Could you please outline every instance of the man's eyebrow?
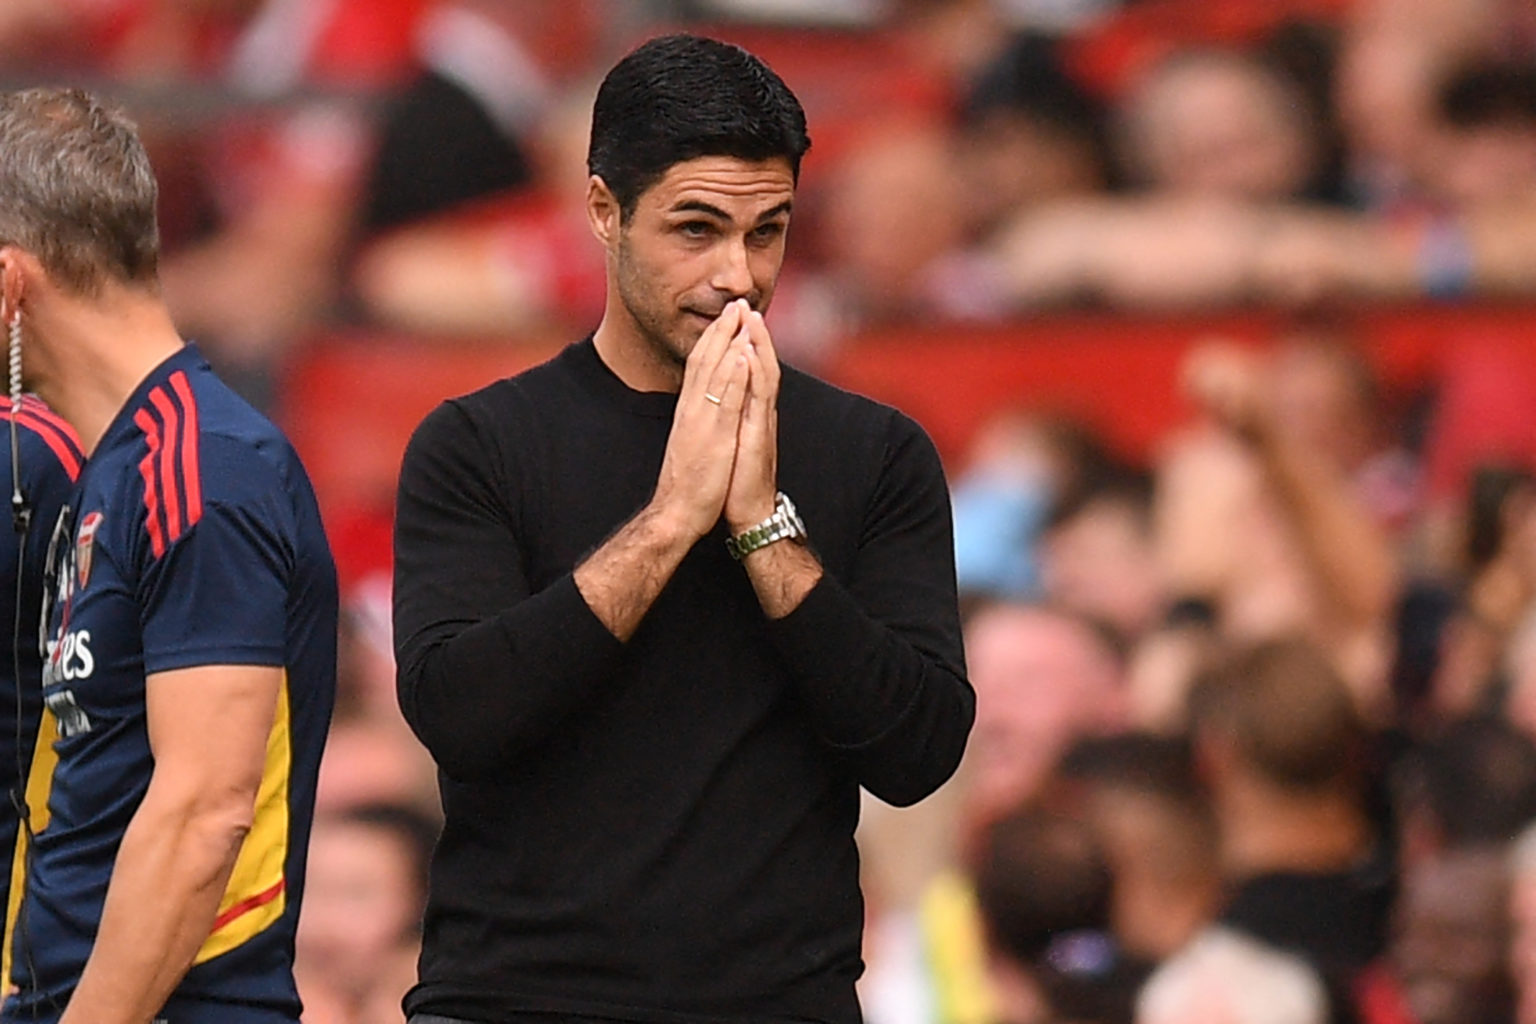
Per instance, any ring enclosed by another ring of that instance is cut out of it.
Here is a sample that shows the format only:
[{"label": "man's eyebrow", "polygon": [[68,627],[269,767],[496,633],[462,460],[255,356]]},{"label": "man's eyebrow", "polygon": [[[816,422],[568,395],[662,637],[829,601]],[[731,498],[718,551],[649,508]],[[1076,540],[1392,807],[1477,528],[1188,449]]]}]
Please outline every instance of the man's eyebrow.
[{"label": "man's eyebrow", "polygon": [[682,212],[686,211],[703,213],[717,219],[729,221],[732,217],[725,211],[701,200],[686,200],[677,204],[672,208],[672,212]]},{"label": "man's eyebrow", "polygon": [[[732,218],[726,211],[704,201],[695,199],[679,202],[672,209],[673,213],[688,212],[698,212],[717,219],[729,222]],[[766,211],[756,219],[759,224],[789,213],[794,205],[792,200],[785,201]]]},{"label": "man's eyebrow", "polygon": [[793,204],[793,200],[785,200],[785,201],[766,211],[757,218],[759,224],[772,220],[782,215],[786,215],[791,212]]}]

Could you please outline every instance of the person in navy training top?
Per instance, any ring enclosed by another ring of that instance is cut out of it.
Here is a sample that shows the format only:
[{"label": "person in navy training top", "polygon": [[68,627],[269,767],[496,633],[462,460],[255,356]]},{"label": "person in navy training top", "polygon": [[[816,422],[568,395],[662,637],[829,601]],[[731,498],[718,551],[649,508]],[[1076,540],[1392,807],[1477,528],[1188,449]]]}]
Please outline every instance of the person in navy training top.
[{"label": "person in navy training top", "polygon": [[975,711],[962,657],[947,487],[932,442],[909,417],[778,363],[765,317],[784,253],[801,156],[809,144],[802,107],[780,78],[746,50],[697,36],[669,36],[645,43],[611,69],[594,103],[586,214],[607,261],[606,311],[595,333],[539,367],[438,407],[415,432],[402,465],[396,523],[395,634],[402,709],[439,764],[446,825],[434,857],[418,984],[404,1001],[413,1023],[814,1021],[857,1024],[863,912],[854,839],[862,788],[895,805],[922,800],[956,770]]},{"label": "person in navy training top", "polygon": [[174,327],[157,286],[156,181],[131,121],[82,91],[36,89],[0,95],[0,316],[20,319],[23,381],[74,427],[88,459],[52,534],[42,687],[45,707],[29,781],[31,828],[22,897],[10,914],[5,954],[8,989],[0,1021],[87,1024],[275,1024],[300,1020],[291,962],[318,765],[334,698],[337,618],[336,574],[308,477],[282,433],[224,386]]},{"label": "person in navy training top", "polygon": [[[72,427],[30,394],[14,410],[8,397],[0,400],[0,497],[13,494],[12,479],[19,480],[26,525],[11,529],[0,526],[0,681],[0,785],[7,797],[0,809],[0,858],[9,858],[16,852],[21,812],[27,807],[25,786],[42,709],[40,612],[50,535],[85,460]],[[9,907],[12,860],[0,859],[0,907]],[[17,453],[13,478],[10,423],[14,418]],[[0,338],[9,332],[8,328],[0,328]]]}]

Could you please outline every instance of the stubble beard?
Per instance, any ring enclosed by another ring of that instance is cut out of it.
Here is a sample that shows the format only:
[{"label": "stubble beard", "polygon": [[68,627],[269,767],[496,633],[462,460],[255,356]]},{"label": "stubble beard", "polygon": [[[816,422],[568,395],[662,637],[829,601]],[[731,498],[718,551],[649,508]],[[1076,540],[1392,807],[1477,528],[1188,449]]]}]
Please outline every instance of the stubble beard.
[{"label": "stubble beard", "polygon": [[693,338],[687,345],[675,333],[676,327],[668,322],[667,313],[648,300],[653,296],[643,276],[637,272],[627,241],[621,239],[617,269],[618,292],[627,314],[639,333],[641,339],[657,363],[676,370],[680,374],[685,366],[688,355],[698,338]]}]

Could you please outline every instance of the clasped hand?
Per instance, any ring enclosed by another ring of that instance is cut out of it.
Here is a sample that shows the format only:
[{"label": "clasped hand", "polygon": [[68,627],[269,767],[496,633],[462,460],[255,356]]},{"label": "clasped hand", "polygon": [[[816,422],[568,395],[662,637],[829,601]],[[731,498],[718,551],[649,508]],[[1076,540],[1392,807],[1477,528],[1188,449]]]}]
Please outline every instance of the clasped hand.
[{"label": "clasped hand", "polygon": [[780,370],[764,318],[743,299],[732,301],[701,336],[686,360],[684,377],[653,504],[677,517],[678,522],[698,537],[708,533],[723,515],[733,536],[771,516],[776,496],[777,404]]}]

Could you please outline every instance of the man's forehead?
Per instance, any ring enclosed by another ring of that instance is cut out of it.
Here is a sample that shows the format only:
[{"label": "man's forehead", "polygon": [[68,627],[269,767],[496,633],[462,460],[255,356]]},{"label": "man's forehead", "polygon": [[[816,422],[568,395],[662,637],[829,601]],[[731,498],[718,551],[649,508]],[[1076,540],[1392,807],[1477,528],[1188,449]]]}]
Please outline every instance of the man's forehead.
[{"label": "man's forehead", "polygon": [[733,214],[747,213],[753,215],[779,207],[791,201],[794,195],[794,178],[787,160],[777,158],[761,161],[751,161],[733,157],[700,157],[673,165],[647,192],[645,198],[664,211],[704,206],[724,210]]}]

